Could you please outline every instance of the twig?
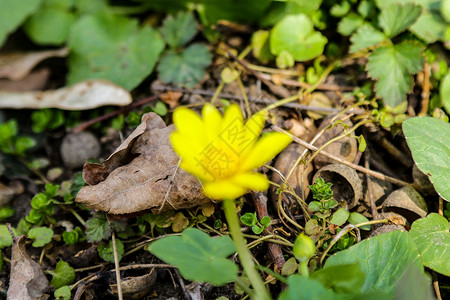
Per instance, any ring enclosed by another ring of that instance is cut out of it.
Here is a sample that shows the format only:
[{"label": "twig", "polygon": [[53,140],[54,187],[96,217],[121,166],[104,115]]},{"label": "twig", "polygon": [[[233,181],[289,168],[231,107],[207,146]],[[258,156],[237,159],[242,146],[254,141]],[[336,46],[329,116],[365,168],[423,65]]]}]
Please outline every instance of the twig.
[{"label": "twig", "polygon": [[[266,216],[269,217],[267,206],[267,197],[261,191],[256,193],[251,193],[252,197],[259,219],[261,219]],[[268,243],[268,249],[270,254],[273,260],[275,265],[280,269],[282,268],[285,262],[282,251],[280,245],[272,243]],[[269,225],[266,229],[269,233],[273,233],[272,225]]]},{"label": "twig", "polygon": [[429,103],[429,99],[431,87],[430,79],[431,67],[428,63],[427,60],[424,65],[423,75],[424,77],[422,87],[421,99],[421,103],[420,112],[419,110],[418,116],[424,116],[427,114]]},{"label": "twig", "polygon": [[[335,91],[351,91],[355,89],[355,87],[349,86],[340,86],[332,84],[327,84],[323,83],[319,85],[318,85],[316,89],[318,90]],[[281,80],[282,84],[304,88],[306,89],[311,87],[311,84],[290,79],[288,79],[282,78]],[[264,79],[269,80],[271,79],[271,75],[262,73],[258,73],[259,77]]]},{"label": "twig", "polygon": [[437,279],[436,273],[434,271],[433,274],[433,288],[435,292],[437,300],[442,300],[442,299],[439,287],[439,283]]},{"label": "twig", "polygon": [[138,101],[130,104],[127,106],[117,109],[117,110],[107,114],[98,117],[83,123],[77,126],[71,130],[71,131],[75,133],[84,131],[85,130],[89,127],[94,124],[105,120],[113,117],[127,112],[135,108],[145,104],[153,101],[157,99],[159,95],[155,95],[148,97]]},{"label": "twig", "polygon": [[[367,186],[367,191],[370,203],[372,215],[372,217],[374,220],[378,219],[378,213],[373,195],[372,184],[372,182],[369,175],[367,173],[365,174]],[[368,169],[370,169],[370,161],[369,163],[370,155],[370,151],[367,146],[364,156],[365,165],[364,166]]]},{"label": "twig", "polygon": [[[204,90],[198,89],[190,89],[174,87],[158,85],[153,86],[153,90],[158,91],[176,91],[188,94],[192,94],[213,97],[216,92]],[[337,113],[343,110],[339,108],[316,107],[314,106],[304,105],[296,103],[285,103],[278,106],[302,110],[317,111],[324,112]],[[244,99],[242,96],[229,93],[218,93],[217,97],[230,99],[243,101]],[[248,97],[249,101],[258,103],[267,104],[277,103],[270,99],[266,98]],[[365,110],[361,109],[353,109],[348,111],[348,113],[359,114],[365,113]]]},{"label": "twig", "polygon": [[[344,160],[336,156],[324,151],[321,151],[320,154],[338,162],[348,166],[357,170],[368,174],[374,177],[378,178],[382,180],[387,181],[400,186],[404,186],[409,185],[409,183],[371,170],[367,169],[363,167]],[[284,133],[290,136],[294,141],[307,148],[314,151],[318,151],[318,148],[312,145],[293,135],[279,127],[275,125],[271,125],[272,129],[278,132]]]},{"label": "twig", "polygon": [[115,236],[115,232],[113,231],[111,237],[112,235],[113,250],[115,267],[116,269],[116,274],[117,288],[118,296],[119,300],[123,300],[123,296],[121,282],[119,267],[119,262],[117,249]]}]

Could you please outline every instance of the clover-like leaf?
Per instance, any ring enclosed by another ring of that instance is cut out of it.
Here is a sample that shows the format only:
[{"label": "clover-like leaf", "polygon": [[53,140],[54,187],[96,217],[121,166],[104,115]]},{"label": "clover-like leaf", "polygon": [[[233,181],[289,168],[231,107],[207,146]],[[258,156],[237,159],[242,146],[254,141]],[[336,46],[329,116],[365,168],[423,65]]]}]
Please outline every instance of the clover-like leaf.
[{"label": "clover-like leaf", "polygon": [[352,43],[350,47],[350,52],[354,53],[362,49],[368,48],[368,47],[376,45],[382,42],[386,38],[384,34],[369,24],[364,24],[360,27],[359,27],[355,34],[352,35],[350,39]]},{"label": "clover-like leaf", "polygon": [[450,202],[450,124],[442,120],[436,119],[429,117],[418,117],[409,119],[403,122],[402,126],[406,139],[408,145],[412,153],[413,158],[417,166],[423,173],[428,175],[431,182],[440,196]]},{"label": "clover-like leaf", "polygon": [[164,42],[157,31],[148,26],[138,28],[137,20],[109,14],[87,15],[76,22],[72,28],[68,41],[68,45],[70,50],[68,83],[72,84],[84,80],[92,78],[107,79],[129,90],[135,87],[152,72],[156,62],[164,47]]},{"label": "clover-like leaf", "polygon": [[293,56],[296,61],[305,61],[310,60],[322,54],[325,46],[328,40],[321,33],[314,30],[312,22],[309,17],[303,14],[299,14],[295,15],[288,15],[276,24],[272,30],[270,38],[270,47],[273,55],[279,55],[283,50],[288,52]]},{"label": "clover-like leaf", "polygon": [[53,230],[47,227],[37,227],[30,229],[27,234],[28,237],[34,240],[33,244],[31,245],[34,247],[42,247],[49,243],[52,239],[54,233]]},{"label": "clover-like leaf", "polygon": [[181,47],[187,43],[194,37],[197,32],[197,23],[191,12],[180,12],[175,16],[170,15],[164,20],[160,31],[163,37],[170,47],[173,48]]},{"label": "clover-like leaf", "polygon": [[439,40],[444,41],[446,32],[448,27],[448,23],[442,18],[439,12],[433,11],[425,11],[411,27],[410,30],[412,32],[427,43],[431,44]]},{"label": "clover-like leaf", "polygon": [[55,269],[52,271],[48,271],[49,274],[53,277],[50,283],[50,284],[54,286],[55,290],[63,286],[71,284],[75,279],[75,270],[66,262],[62,260],[60,260],[57,264]]},{"label": "clover-like leaf", "polygon": [[413,3],[408,3],[404,5],[396,3],[382,10],[379,16],[379,23],[388,37],[393,37],[405,30],[413,24],[421,14],[422,10],[421,6],[417,5]]},{"label": "clover-like leaf", "polygon": [[411,75],[417,73],[423,68],[424,60],[422,55],[423,51],[422,47],[414,43],[405,41],[399,44],[380,47],[375,50],[368,58],[369,61],[367,67],[369,75],[373,78],[379,80],[376,84],[376,92],[378,97],[382,98],[385,104],[394,107],[401,104],[405,100],[405,96],[412,88],[413,81]]},{"label": "clover-like leaf", "polygon": [[423,273],[423,267],[416,248],[412,239],[406,232],[398,231],[394,231],[389,233],[379,235],[365,240],[345,250],[336,253],[327,260],[324,268],[340,265],[359,263],[360,267],[366,278],[361,290],[363,292],[371,292],[380,291],[391,292],[395,287],[399,279],[405,271],[411,265],[416,265]]},{"label": "clover-like leaf", "polygon": [[435,271],[450,277],[450,240],[449,221],[444,217],[436,213],[432,213],[426,217],[416,220],[412,225],[410,232],[409,232],[422,258],[423,264]]},{"label": "clover-like leaf", "polygon": [[181,84],[190,87],[194,86],[203,76],[205,73],[205,69],[211,62],[211,55],[208,50],[207,46],[200,44],[192,44],[180,53],[174,51],[170,51],[164,55],[161,59],[157,69],[161,80],[167,83],[172,83]]},{"label": "clover-like leaf", "polygon": [[[97,249],[100,257],[105,261],[109,262],[114,263],[114,248],[112,242],[112,240],[110,240],[109,244],[106,246],[102,243],[98,245]],[[116,246],[119,263],[124,253],[124,244],[118,239],[116,239]]]},{"label": "clover-like leaf", "polygon": [[164,261],[178,267],[180,272],[186,279],[194,281],[207,282],[216,285],[223,285],[233,280],[237,277],[237,266],[230,260],[225,258],[235,252],[235,247],[229,236],[223,236],[215,238],[211,238],[205,233],[197,229],[190,228],[185,230],[181,236],[174,236],[166,237],[152,243],[149,248],[149,251]]},{"label": "clover-like leaf", "polygon": [[364,24],[364,19],[359,15],[355,13],[351,12],[346,16],[344,17],[339,21],[337,30],[341,35],[348,36],[350,35],[357,30],[360,26]]},{"label": "clover-like leaf", "polygon": [[12,32],[23,22],[25,18],[36,10],[41,4],[41,0],[26,0],[20,1],[0,0],[0,47],[2,46],[8,34]]}]

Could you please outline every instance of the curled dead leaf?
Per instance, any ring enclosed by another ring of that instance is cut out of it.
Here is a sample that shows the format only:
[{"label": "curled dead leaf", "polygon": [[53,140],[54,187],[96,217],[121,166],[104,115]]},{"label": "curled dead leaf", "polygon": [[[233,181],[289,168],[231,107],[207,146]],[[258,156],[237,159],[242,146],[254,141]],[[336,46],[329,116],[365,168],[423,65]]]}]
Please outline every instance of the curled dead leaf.
[{"label": "curled dead leaf", "polygon": [[155,213],[175,209],[189,208],[204,204],[210,201],[203,193],[201,184],[196,177],[179,168],[180,158],[173,150],[169,140],[170,133],[174,130],[174,125],[166,126],[163,120],[154,113],[147,113],[142,118],[142,122],[136,129],[102,165],[86,163],[83,169],[83,178],[90,186],[82,187],[75,200],[92,208],[105,211],[111,214],[128,214],[151,210]]},{"label": "curled dead leaf", "polygon": [[[357,156],[358,148],[357,142],[355,138],[346,136],[330,144],[323,149],[323,151],[330,153],[346,161],[353,162]],[[344,128],[342,124],[338,124],[332,128],[325,131],[317,140],[314,144],[315,146],[320,147],[326,143],[330,140],[344,133]],[[318,155],[313,159],[316,168],[320,168],[328,164],[334,163],[335,162],[331,159],[322,155]],[[319,131],[329,125],[330,117],[324,119],[319,127]],[[348,119],[346,119],[342,122],[347,125],[349,128],[353,126],[353,123]]]},{"label": "curled dead leaf", "polygon": [[397,213],[404,217],[412,224],[416,219],[420,217],[425,218],[428,212],[427,204],[421,195],[411,186],[405,186],[392,192],[385,200],[382,205],[383,211],[392,211]]},{"label": "curled dead leaf", "polygon": [[333,192],[333,197],[336,201],[341,202],[347,202],[349,209],[354,207],[362,197],[363,191],[362,183],[356,171],[348,166],[341,164],[331,164],[324,167],[317,171],[313,179],[314,183],[318,177],[322,178],[327,182],[331,182],[332,184],[331,188]]},{"label": "curled dead leaf", "polygon": [[66,57],[68,54],[68,48],[61,48],[61,49],[41,51],[24,53],[11,53],[0,55],[0,78],[7,78],[14,81],[20,80],[26,77],[34,67],[42,61],[49,58],[54,57]]},{"label": "curled dead leaf", "polygon": [[[152,268],[149,273],[140,276],[132,277],[127,277],[122,279],[121,284],[123,295],[128,299],[142,299],[152,290],[157,278],[157,274],[156,269]],[[111,292],[116,295],[118,294],[118,288],[116,283],[110,283]],[[111,277],[112,280],[115,277]]]},{"label": "curled dead leaf", "polygon": [[34,300],[47,299],[48,295],[43,294],[43,290],[48,287],[49,283],[40,266],[28,256],[25,247],[26,238],[23,235],[18,237],[13,238],[11,263],[10,284],[7,293],[7,300]]},{"label": "curled dead leaf", "polygon": [[131,96],[128,91],[110,82],[103,80],[87,80],[72,86],[48,91],[20,92],[16,92],[0,91],[0,108],[31,108],[35,109],[44,108],[57,108],[69,110],[85,110],[107,105],[117,105],[121,106],[130,104],[132,100]]}]

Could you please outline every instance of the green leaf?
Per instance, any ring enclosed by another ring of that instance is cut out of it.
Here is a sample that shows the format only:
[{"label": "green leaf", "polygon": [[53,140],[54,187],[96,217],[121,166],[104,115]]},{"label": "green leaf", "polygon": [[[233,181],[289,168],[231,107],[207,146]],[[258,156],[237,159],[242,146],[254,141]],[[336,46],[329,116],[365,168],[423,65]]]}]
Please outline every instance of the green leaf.
[{"label": "green leaf", "polygon": [[[351,212],[348,220],[350,224],[357,225],[361,223],[365,223],[370,221],[364,216],[358,213],[354,212]],[[368,231],[369,230],[371,230],[371,225],[365,225],[358,228]]]},{"label": "green leaf", "polygon": [[330,12],[331,15],[335,17],[342,17],[346,15],[349,11],[351,7],[350,3],[346,1],[343,2],[339,4],[335,4],[331,7]]},{"label": "green leaf", "polygon": [[379,235],[362,241],[346,250],[341,251],[331,256],[325,263],[325,268],[341,265],[358,263],[365,276],[365,280],[361,290],[363,292],[369,292],[378,291],[391,292],[394,288],[397,282],[408,266],[412,264],[417,266],[423,273],[423,268],[418,253],[414,244],[408,233],[400,231],[395,231],[388,233]]},{"label": "green leaf", "polygon": [[379,16],[379,22],[380,26],[384,31],[387,36],[391,38],[402,32],[411,26],[417,19],[420,15],[422,11],[421,6],[410,3],[404,5],[396,3],[382,10]]},{"label": "green leaf", "polygon": [[82,231],[79,227],[76,227],[73,231],[67,232],[69,231],[65,231],[62,233],[62,237],[66,245],[73,245],[86,239]]},{"label": "green leaf", "polygon": [[265,228],[269,226],[271,224],[271,220],[270,217],[266,216],[264,216],[260,221],[260,222]]},{"label": "green leaf", "polygon": [[168,112],[168,110],[166,106],[162,101],[158,101],[155,105],[155,106],[151,108],[153,112],[154,112],[160,116],[165,116]]},{"label": "green leaf", "polygon": [[25,19],[25,18],[31,14],[40,6],[41,2],[40,0],[24,0],[18,1],[4,0],[0,0],[0,47],[2,46],[8,34],[14,31]]},{"label": "green leaf", "polygon": [[63,261],[64,260],[60,260],[57,264],[55,269],[52,271],[48,271],[48,273],[52,275],[52,279],[50,283],[56,289],[57,289],[63,286],[71,284],[75,279],[75,271],[68,263]]},{"label": "green leaf", "polygon": [[450,124],[441,120],[428,117],[415,117],[407,120],[403,122],[403,131],[405,135],[407,143],[412,153],[413,158],[417,166],[423,173],[428,175],[431,182],[440,196],[450,202]]},{"label": "green leaf", "polygon": [[157,68],[162,82],[180,84],[190,87],[194,86],[202,78],[205,73],[205,69],[211,62],[211,54],[210,54],[207,46],[200,44],[192,44],[180,53],[173,51],[168,51],[161,59]]},{"label": "green leaf", "polygon": [[292,55],[288,51],[284,50],[280,52],[280,53],[276,58],[276,64],[279,69],[284,69],[289,67],[293,67],[295,63],[295,61]]},{"label": "green leaf", "polygon": [[416,220],[412,225],[410,232],[409,232],[421,256],[424,265],[446,276],[450,276],[450,242],[449,221],[444,217],[435,213],[430,213],[427,217]]},{"label": "green leaf", "polygon": [[341,207],[334,213],[330,221],[332,224],[340,226],[344,224],[348,219],[350,214],[346,209]]},{"label": "green leaf", "polygon": [[69,34],[70,30],[76,19],[75,14],[64,9],[50,7],[41,9],[30,17],[24,25],[24,30],[31,39],[31,40],[37,44],[46,45],[60,45],[65,42]]},{"label": "green leaf", "polygon": [[181,236],[172,236],[163,238],[150,244],[149,251],[164,261],[179,268],[180,273],[187,279],[192,281],[207,282],[216,285],[223,285],[237,278],[237,266],[231,261],[225,258],[236,251],[233,243],[228,236],[223,236],[215,238],[211,238],[205,233],[197,229],[190,228],[185,230]]},{"label": "green leaf", "polygon": [[6,225],[0,225],[0,249],[4,248],[9,247],[12,245],[12,238],[10,234]]},{"label": "green leaf", "polygon": [[449,24],[444,21],[438,12],[431,12],[427,12],[422,13],[418,20],[411,26],[410,31],[423,40],[429,44],[433,43],[439,40],[444,41],[446,32]]},{"label": "green leaf", "polygon": [[0,207],[0,222],[2,222],[7,219],[14,215],[15,214],[15,210],[10,207],[12,206],[8,205],[4,205],[6,206]]},{"label": "green leaf", "polygon": [[193,16],[191,12],[179,12],[175,17],[170,15],[164,20],[160,31],[164,39],[171,48],[177,48],[183,46],[189,42],[193,38],[197,32],[197,23]]},{"label": "green leaf", "polygon": [[54,295],[55,299],[68,300],[72,299],[71,298],[71,290],[69,286],[66,285],[61,287],[56,290],[55,289]]},{"label": "green leaf", "polygon": [[374,46],[382,42],[386,38],[384,34],[376,29],[371,25],[366,23],[359,27],[355,34],[352,35],[350,39],[352,43],[350,47],[350,52],[354,53],[358,51],[369,47]]},{"label": "green leaf", "polygon": [[108,239],[111,235],[111,230],[108,222],[104,214],[97,214],[91,219],[89,219],[86,223],[86,229],[85,234],[86,232],[87,241],[91,243],[100,241],[103,239]]},{"label": "green leaf", "polygon": [[448,71],[444,78],[442,80],[440,84],[440,90],[439,90],[442,103],[443,107],[444,107],[448,114],[450,114],[450,71]]},{"label": "green leaf", "polygon": [[332,266],[316,271],[310,277],[321,282],[326,288],[330,288],[339,293],[354,293],[360,291],[361,287],[364,283],[365,278],[365,274],[361,270],[361,269],[358,263],[353,264]]},{"label": "green leaf", "polygon": [[1,250],[0,252],[0,272],[2,270],[3,264],[3,255]]},{"label": "green leaf", "polygon": [[270,32],[268,31],[263,30],[259,30],[255,32],[254,32],[251,39],[251,43],[253,50],[253,54],[259,61],[263,63],[267,63],[273,60],[275,58],[274,57],[270,51]]},{"label": "green leaf", "polygon": [[250,226],[252,226],[256,224],[257,220],[256,212],[254,213],[246,213],[240,217],[240,221],[245,225]]},{"label": "green leaf", "polygon": [[348,299],[348,297],[343,295],[339,295],[331,290],[326,288],[318,281],[314,279],[298,275],[291,275],[288,279],[288,289],[280,294],[279,300],[296,300],[300,299],[305,300],[312,300],[316,299],[325,300],[329,300],[336,299],[334,300]]},{"label": "green leaf", "polygon": [[18,136],[15,142],[15,154],[20,156],[24,156],[26,151],[36,145],[36,141],[33,138],[24,136]]},{"label": "green leaf", "polygon": [[261,234],[264,231],[264,227],[261,226],[257,224],[256,224],[252,226],[252,231],[257,235]]},{"label": "green leaf", "polygon": [[308,210],[312,212],[314,212],[318,211],[322,209],[322,206],[320,202],[318,201],[311,201],[308,206]]},{"label": "green leaf", "polygon": [[441,5],[441,14],[447,22],[450,22],[450,0],[442,0]]},{"label": "green leaf", "polygon": [[380,47],[375,50],[368,58],[369,61],[367,67],[369,75],[373,78],[378,80],[375,87],[377,96],[383,99],[385,104],[394,107],[401,104],[405,99],[405,94],[411,91],[413,82],[411,75],[416,73],[422,70],[424,62],[423,52],[423,48],[417,44],[405,41],[399,44]]},{"label": "green leaf", "polygon": [[[112,240],[111,239],[107,247],[102,243],[99,244],[97,249],[100,256],[103,260],[109,262],[114,263],[114,252]],[[116,239],[117,257],[118,255],[119,263],[124,253],[124,244],[118,239]]]},{"label": "green leaf", "polygon": [[31,229],[30,229],[27,234],[28,238],[30,238],[34,240],[33,244],[31,245],[34,247],[42,247],[49,243],[52,239],[54,234],[53,230],[47,227],[36,227]]},{"label": "green leaf", "polygon": [[352,12],[346,16],[339,21],[337,30],[341,35],[348,36],[352,34],[355,31],[362,25],[364,24],[364,19],[360,16]]},{"label": "green leaf", "polygon": [[70,50],[68,83],[73,84],[83,80],[95,78],[109,80],[130,90],[137,86],[141,81],[151,73],[164,47],[164,42],[157,31],[148,26],[138,28],[137,20],[109,14],[107,15],[89,15],[76,22],[72,28],[68,41],[68,46]]},{"label": "green leaf", "polygon": [[270,47],[273,55],[279,55],[284,50],[290,53],[296,61],[305,61],[310,60],[322,54],[325,46],[328,40],[321,33],[314,30],[312,21],[305,14],[300,14],[296,15],[289,15],[285,17],[279,22],[276,24],[272,30],[270,38]]},{"label": "green leaf", "polygon": [[359,143],[358,148],[358,149],[360,152],[364,152],[367,146],[366,140],[365,139],[363,135],[360,135]]}]

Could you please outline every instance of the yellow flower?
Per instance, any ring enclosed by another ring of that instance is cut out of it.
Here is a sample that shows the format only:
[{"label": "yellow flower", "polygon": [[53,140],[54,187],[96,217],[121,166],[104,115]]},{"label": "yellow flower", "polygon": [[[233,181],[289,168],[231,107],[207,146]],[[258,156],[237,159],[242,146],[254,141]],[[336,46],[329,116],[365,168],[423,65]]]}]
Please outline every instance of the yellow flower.
[{"label": "yellow flower", "polygon": [[223,116],[212,104],[206,104],[202,111],[202,118],[192,110],[182,107],[176,109],[173,116],[176,131],[171,134],[171,142],[174,149],[182,159],[180,166],[185,170],[196,176],[203,183],[203,192],[208,196],[214,199],[234,199],[246,193],[249,189],[259,191],[266,190],[269,186],[269,181],[264,175],[253,171],[258,167],[269,161],[285,148],[291,141],[289,136],[274,132],[266,134],[258,140],[264,125],[265,118],[262,113],[255,114],[244,124],[242,113],[238,105],[234,104],[229,106]]}]

